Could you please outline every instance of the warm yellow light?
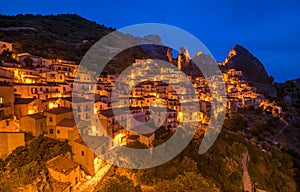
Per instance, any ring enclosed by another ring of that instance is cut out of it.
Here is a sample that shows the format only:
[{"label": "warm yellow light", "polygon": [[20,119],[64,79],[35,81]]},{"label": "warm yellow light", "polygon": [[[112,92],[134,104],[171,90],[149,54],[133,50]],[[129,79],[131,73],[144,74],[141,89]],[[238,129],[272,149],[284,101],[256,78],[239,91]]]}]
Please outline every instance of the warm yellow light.
[{"label": "warm yellow light", "polygon": [[29,111],[28,109],[28,114],[31,115],[29,114],[34,114],[34,110],[30,109]]},{"label": "warm yellow light", "polygon": [[51,109],[55,106],[54,105],[53,103],[49,103],[49,109]]},{"label": "warm yellow light", "polygon": [[92,135],[96,136],[97,134],[98,136],[98,131],[96,126],[92,126]]},{"label": "warm yellow light", "polygon": [[177,118],[177,119],[179,122],[182,121],[183,117],[183,113],[181,112],[179,112]]},{"label": "warm yellow light", "polygon": [[127,136],[123,133],[121,133],[117,134],[114,138],[114,142],[120,145],[126,145],[126,139],[123,137]]}]

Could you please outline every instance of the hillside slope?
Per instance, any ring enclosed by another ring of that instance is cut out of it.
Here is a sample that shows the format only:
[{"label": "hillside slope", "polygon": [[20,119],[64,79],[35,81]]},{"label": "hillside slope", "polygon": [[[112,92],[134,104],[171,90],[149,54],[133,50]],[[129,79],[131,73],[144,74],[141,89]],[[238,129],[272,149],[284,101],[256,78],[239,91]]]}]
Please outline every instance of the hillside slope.
[{"label": "hillside slope", "polygon": [[22,52],[28,52],[34,55],[42,56],[48,58],[54,59],[58,58],[72,60],[79,62],[87,50],[98,40],[105,35],[113,31],[113,28],[108,28],[103,25],[101,25],[83,18],[75,14],[45,15],[47,16],[26,14],[27,15],[6,16],[0,14],[0,40],[11,42],[13,43],[15,51],[19,53]]}]

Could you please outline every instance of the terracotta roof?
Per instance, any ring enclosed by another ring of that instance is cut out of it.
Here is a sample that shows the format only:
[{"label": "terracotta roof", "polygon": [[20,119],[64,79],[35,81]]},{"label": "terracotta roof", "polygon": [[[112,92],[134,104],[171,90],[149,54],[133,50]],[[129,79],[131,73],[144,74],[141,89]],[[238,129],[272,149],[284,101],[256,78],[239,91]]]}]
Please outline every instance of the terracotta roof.
[{"label": "terracotta roof", "polygon": [[136,134],[146,136],[144,137],[149,137],[153,135],[155,131],[152,127],[145,125],[142,125],[135,127],[130,130],[131,132],[135,133],[134,135]]},{"label": "terracotta roof", "polygon": [[72,102],[72,97],[63,97],[60,99],[65,100]]},{"label": "terracotta roof", "polygon": [[28,104],[36,100],[36,98],[15,98],[15,104]]},{"label": "terracotta roof", "polygon": [[47,162],[47,167],[52,169],[56,171],[64,174],[67,175],[73,170],[75,169],[80,165],[76,163],[72,161],[72,160],[62,156],[58,156],[52,159]]},{"label": "terracotta roof", "polygon": [[51,97],[53,98],[49,98],[45,100],[43,100],[43,102],[54,101],[56,101],[60,99],[60,97]]},{"label": "terracotta roof", "polygon": [[55,126],[68,127],[74,127],[76,125],[76,121],[75,123],[74,119],[68,119],[66,118],[62,120]]},{"label": "terracotta roof", "polygon": [[33,118],[34,119],[41,119],[46,117],[46,116],[40,113],[35,113],[37,114],[32,114],[26,116]]},{"label": "terracotta roof", "polygon": [[138,135],[130,135],[126,138],[129,140],[137,140],[141,137]]},{"label": "terracotta roof", "polygon": [[73,103],[77,103],[90,102],[95,102],[93,100],[89,99],[82,98],[78,97],[73,97],[72,100]]},{"label": "terracotta roof", "polygon": [[72,103],[76,103],[91,102],[95,102],[93,100],[89,99],[82,98],[78,97],[72,97],[74,98],[70,97],[62,97],[62,100],[66,100],[72,102]]},{"label": "terracotta roof", "polygon": [[126,107],[122,107],[120,108],[114,108],[114,110],[111,109],[103,110],[100,111],[100,114],[106,117],[107,118],[108,118],[120,115],[127,114],[128,112],[128,108]]},{"label": "terracotta roof", "polygon": [[85,146],[87,146],[93,150],[97,150],[98,148],[110,140],[107,137],[103,136],[95,136],[85,135],[87,136],[83,136],[75,140],[75,142]]},{"label": "terracotta roof", "polygon": [[71,108],[59,107],[60,108],[55,108],[48,110],[45,111],[45,113],[49,113],[58,115],[61,114],[65,113],[72,112],[72,109]]},{"label": "terracotta roof", "polygon": [[57,181],[53,179],[51,180],[51,184],[53,188],[53,192],[61,192],[65,190],[72,185],[71,184],[70,182],[66,183]]}]

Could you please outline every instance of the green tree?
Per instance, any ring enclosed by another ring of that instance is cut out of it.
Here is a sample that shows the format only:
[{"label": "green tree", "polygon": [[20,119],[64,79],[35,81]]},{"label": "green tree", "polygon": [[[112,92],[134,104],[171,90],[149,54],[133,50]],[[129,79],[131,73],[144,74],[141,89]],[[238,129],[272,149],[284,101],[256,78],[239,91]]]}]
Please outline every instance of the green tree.
[{"label": "green tree", "polygon": [[160,182],[156,185],[154,186],[153,191],[176,192],[189,191],[214,192],[219,192],[220,190],[216,185],[216,184],[203,177],[201,174],[193,172],[187,172],[182,175],[180,175],[173,180],[167,180]]},{"label": "green tree", "polygon": [[133,181],[124,176],[118,175],[119,174],[115,174],[111,177],[109,177],[105,178],[103,182],[96,187],[96,190],[99,192],[140,192],[142,191],[140,187],[141,186],[134,186]]},{"label": "green tree", "polygon": [[247,122],[243,116],[239,114],[231,114],[229,117],[225,118],[223,125],[223,127],[229,130],[236,131],[234,132],[240,131],[245,129],[247,125]]}]

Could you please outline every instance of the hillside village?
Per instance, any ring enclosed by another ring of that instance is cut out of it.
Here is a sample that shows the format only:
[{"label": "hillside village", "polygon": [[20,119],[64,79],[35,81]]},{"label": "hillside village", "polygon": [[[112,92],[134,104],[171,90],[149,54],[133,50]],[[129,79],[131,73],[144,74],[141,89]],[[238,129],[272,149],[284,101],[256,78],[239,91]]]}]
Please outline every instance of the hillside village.
[{"label": "hillside village", "polygon": [[[69,191],[75,188],[79,189],[86,187],[88,181],[98,177],[100,172],[106,171],[111,167],[91,150],[85,141],[92,141],[96,150],[108,148],[118,143],[120,145],[126,145],[133,142],[138,142],[150,148],[154,146],[155,133],[140,134],[129,128],[136,126],[129,116],[133,115],[137,121],[144,122],[151,119],[151,115],[159,113],[162,107],[167,106],[165,118],[159,118],[157,124],[171,132],[175,132],[179,122],[189,118],[195,118],[199,125],[208,124],[211,111],[211,103],[213,99],[210,94],[207,80],[203,77],[188,76],[195,90],[199,101],[200,111],[194,110],[192,100],[181,86],[184,82],[175,71],[161,71],[157,74],[167,74],[161,79],[173,81],[171,86],[160,81],[143,79],[144,75],[136,76],[136,74],[142,74],[157,67],[156,63],[152,60],[136,60],[134,64],[135,68],[126,77],[115,74],[99,75],[97,83],[91,86],[91,75],[82,73],[76,75],[79,66],[76,62],[60,59],[53,60],[25,53],[11,54],[11,60],[2,60],[0,66],[0,142],[2,146],[0,152],[0,158],[5,159],[17,147],[25,145],[25,134],[29,133],[36,137],[43,136],[60,140],[68,140],[74,154],[65,156],[58,156],[47,162],[47,167],[52,178],[60,182],[61,191]],[[241,108],[257,108],[261,107],[265,110],[269,110],[276,118],[282,116],[282,108],[265,99],[264,95],[258,92],[244,80],[242,71],[230,69],[223,76],[227,91],[227,108],[222,110],[234,112]],[[117,93],[121,95],[131,94],[128,99],[121,100],[112,107],[111,98],[115,82],[119,79],[123,82],[129,82],[137,80],[144,82],[133,87],[131,91],[125,90]],[[0,55],[6,55],[13,52],[13,47],[11,43],[0,41]],[[188,106],[192,109],[189,116],[182,116],[181,106]],[[80,90],[82,94],[75,95],[71,93],[73,88]],[[116,104],[123,112],[115,115]],[[112,137],[115,142],[107,142],[106,135]],[[94,124],[100,122],[105,132]],[[158,101],[163,105],[152,105]],[[217,85],[218,82],[211,79],[212,83]],[[178,66],[184,65],[179,61]],[[80,129],[76,126],[80,123]],[[203,129],[203,125],[198,127]]]}]

